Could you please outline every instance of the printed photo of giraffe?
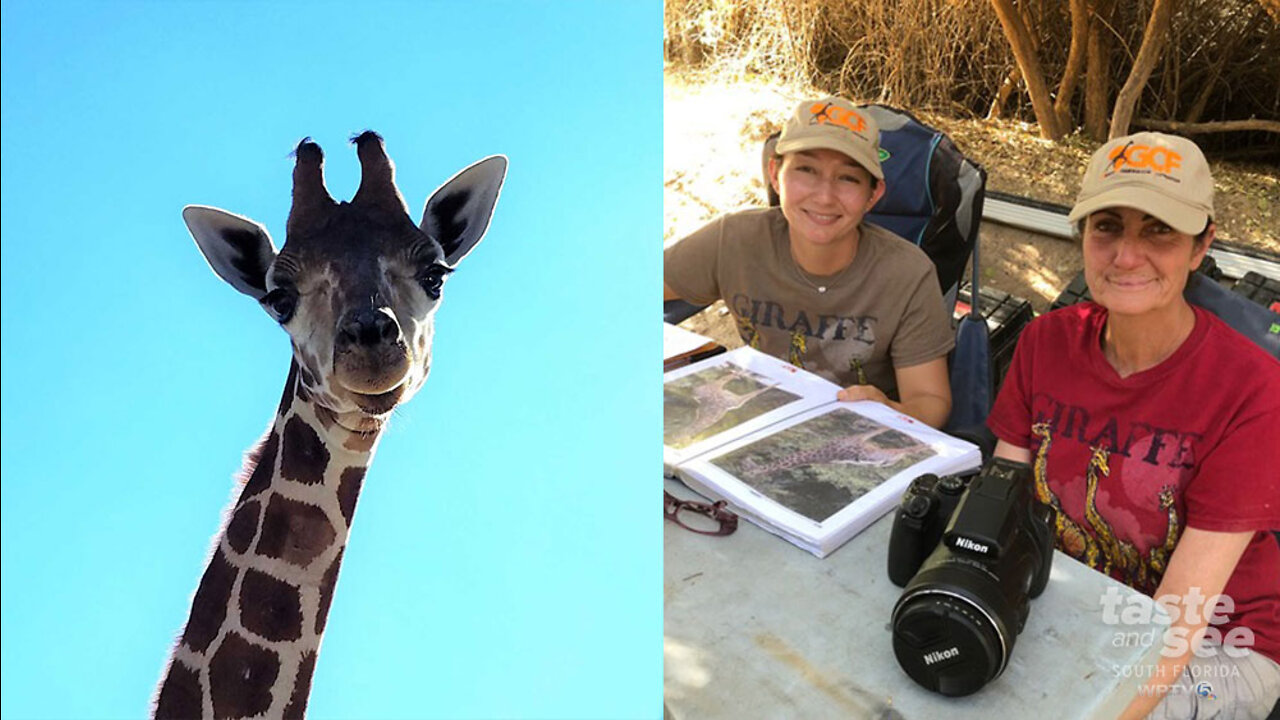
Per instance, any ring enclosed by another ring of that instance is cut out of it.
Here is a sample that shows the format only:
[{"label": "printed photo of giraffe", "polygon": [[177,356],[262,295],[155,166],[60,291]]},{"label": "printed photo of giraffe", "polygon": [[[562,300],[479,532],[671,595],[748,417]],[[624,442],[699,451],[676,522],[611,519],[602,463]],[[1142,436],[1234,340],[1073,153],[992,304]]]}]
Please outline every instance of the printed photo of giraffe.
[{"label": "printed photo of giraffe", "polygon": [[799,395],[777,388],[767,378],[732,364],[725,364],[705,369],[664,384],[664,444],[670,448],[681,449],[725,431],[789,403],[801,399]]},{"label": "printed photo of giraffe", "polygon": [[830,412],[816,416],[714,459],[712,463],[790,510],[817,522],[823,522],[882,482],[911,466],[936,454],[929,446],[902,432],[891,429],[846,408],[836,408]]}]

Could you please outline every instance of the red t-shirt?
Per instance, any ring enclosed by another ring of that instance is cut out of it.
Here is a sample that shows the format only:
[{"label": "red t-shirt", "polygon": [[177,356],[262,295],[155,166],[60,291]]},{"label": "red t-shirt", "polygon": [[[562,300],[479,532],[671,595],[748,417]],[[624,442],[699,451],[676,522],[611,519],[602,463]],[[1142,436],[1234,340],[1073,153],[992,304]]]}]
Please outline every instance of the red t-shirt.
[{"label": "red t-shirt", "polygon": [[1094,303],[1081,303],[1040,316],[1022,332],[1009,372],[987,423],[999,439],[1032,451],[1038,496],[1059,506],[1057,548],[1149,595],[1153,595],[1184,526],[1222,532],[1257,531],[1222,592],[1235,602],[1235,610],[1218,629],[1224,635],[1236,625],[1254,631],[1254,650],[1280,662],[1280,545],[1269,530],[1280,528],[1280,363],[1208,312],[1195,306],[1195,327],[1188,338],[1165,362],[1122,379],[1105,359],[1100,342],[1108,311]]}]

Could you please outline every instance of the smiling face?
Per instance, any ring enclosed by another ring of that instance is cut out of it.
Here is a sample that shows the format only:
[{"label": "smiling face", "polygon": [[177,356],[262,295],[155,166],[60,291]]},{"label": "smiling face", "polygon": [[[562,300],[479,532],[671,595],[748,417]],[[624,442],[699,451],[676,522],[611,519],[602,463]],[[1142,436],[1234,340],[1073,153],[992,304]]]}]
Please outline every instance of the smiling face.
[{"label": "smiling face", "polygon": [[1212,223],[1204,239],[1199,242],[1191,235],[1174,230],[1161,220],[1134,208],[1114,207],[1095,211],[1086,218],[1083,233],[1083,257],[1086,282],[1095,301],[1117,315],[1142,315],[1175,309],[1185,302],[1182,295],[1189,273],[1197,268],[1207,251],[1213,235]]},{"label": "smiling face", "polygon": [[867,170],[842,153],[827,148],[788,153],[779,161],[775,158],[770,164],[771,181],[780,198],[781,209],[788,222],[793,242],[800,242],[819,247],[854,241],[858,224],[884,193],[884,182],[876,182]]}]

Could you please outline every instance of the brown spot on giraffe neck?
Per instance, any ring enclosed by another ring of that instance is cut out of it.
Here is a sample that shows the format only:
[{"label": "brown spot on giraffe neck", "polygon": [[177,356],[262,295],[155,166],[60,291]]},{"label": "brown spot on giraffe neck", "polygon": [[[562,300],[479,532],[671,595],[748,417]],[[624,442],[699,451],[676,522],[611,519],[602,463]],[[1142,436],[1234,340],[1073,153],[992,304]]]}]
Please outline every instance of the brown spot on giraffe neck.
[{"label": "brown spot on giraffe neck", "polygon": [[334,542],[337,533],[321,508],[273,494],[267,505],[256,549],[257,554],[283,560],[294,565],[305,568]]},{"label": "brown spot on giraffe neck", "polygon": [[338,491],[338,499],[341,511],[349,529],[353,519],[354,511],[366,472],[366,468],[361,466],[345,468],[341,475]]},{"label": "brown spot on giraffe neck", "polygon": [[241,582],[240,597],[240,611],[241,623],[245,629],[269,641],[295,641],[301,636],[302,622],[301,599],[297,587],[254,569],[247,569]]},{"label": "brown spot on giraffe neck", "polygon": [[302,720],[305,715],[311,681],[313,675],[316,658],[315,652],[306,652],[301,659],[294,682],[294,688],[289,704],[282,713],[285,720]]},{"label": "brown spot on giraffe neck", "polygon": [[225,619],[226,610],[238,571],[228,562],[221,549],[217,549],[200,583],[193,601],[190,617],[183,635],[183,642],[190,648],[198,652],[204,652],[216,637]]},{"label": "brown spot on giraffe neck", "polygon": [[227,528],[226,537],[231,547],[238,553],[244,554],[248,549],[256,533],[261,506],[256,499],[243,504],[235,510],[234,514]]},{"label": "brown spot on giraffe neck", "polygon": [[179,660],[174,659],[158,695],[154,718],[158,720],[198,718],[203,715],[203,692],[198,672],[188,667]]},{"label": "brown spot on giraffe neck", "polygon": [[316,431],[296,414],[287,421],[283,432],[281,454],[281,474],[286,479],[307,484],[318,484],[323,482],[323,476],[330,459],[329,451]]},{"label": "brown spot on giraffe neck", "polygon": [[241,501],[261,492],[269,487],[274,468],[279,442],[279,434],[273,429],[264,441],[250,453],[247,464],[252,464],[252,469],[241,495]]},{"label": "brown spot on giraffe neck", "polygon": [[345,547],[338,553],[325,573],[320,586],[320,595],[315,624],[315,631],[317,635],[323,633],[342,559]]},{"label": "brown spot on giraffe neck", "polygon": [[226,637],[212,658],[209,668],[209,679],[214,715],[219,718],[261,715],[269,709],[272,698],[272,688],[279,674],[280,658],[272,651],[255,645],[232,631]]}]

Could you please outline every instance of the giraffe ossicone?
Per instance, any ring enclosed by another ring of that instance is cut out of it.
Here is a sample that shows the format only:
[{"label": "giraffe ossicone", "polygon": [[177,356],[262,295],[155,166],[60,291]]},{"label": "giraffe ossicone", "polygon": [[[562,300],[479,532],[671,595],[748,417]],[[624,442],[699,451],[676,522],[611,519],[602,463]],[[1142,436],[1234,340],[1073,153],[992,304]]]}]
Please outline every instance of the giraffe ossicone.
[{"label": "giraffe ossicone", "polygon": [[283,394],[270,429],[246,459],[242,489],[232,506],[192,601],[190,617],[169,659],[154,699],[155,718],[303,717],[329,608],[361,487],[389,413],[419,390],[429,372],[435,313],[441,301],[444,280],[485,235],[505,177],[507,159],[491,155],[456,174],[429,196],[420,222],[415,225],[394,182],[394,167],[378,134],[368,131],[353,137],[362,170],[360,186],[351,202],[335,202],[323,184],[323,151],[308,138],[296,148],[292,200],[284,245],[277,251],[263,225],[217,208],[188,205],[182,216],[213,271],[240,292],[254,298],[291,337],[293,355]]}]

